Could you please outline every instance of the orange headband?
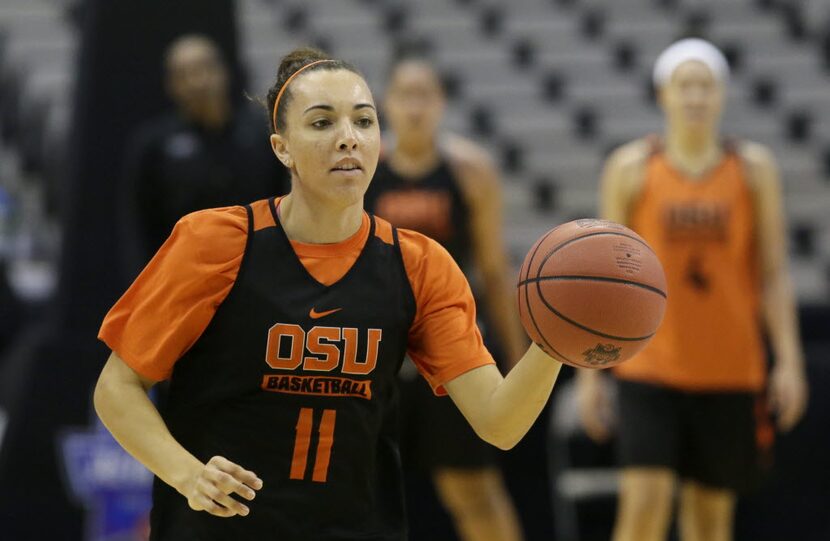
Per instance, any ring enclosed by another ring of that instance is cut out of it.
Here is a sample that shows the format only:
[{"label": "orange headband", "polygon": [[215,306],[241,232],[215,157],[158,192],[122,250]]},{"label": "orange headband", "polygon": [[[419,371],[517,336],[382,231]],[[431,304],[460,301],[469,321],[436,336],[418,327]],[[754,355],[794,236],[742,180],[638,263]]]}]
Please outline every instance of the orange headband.
[{"label": "orange headband", "polygon": [[327,62],[336,62],[336,60],[330,59],[321,59],[305,65],[300,68],[291,75],[281,87],[277,95],[273,111],[273,116],[272,120],[275,132],[277,132],[277,113],[280,101],[285,91],[293,79],[305,70],[319,64]]}]

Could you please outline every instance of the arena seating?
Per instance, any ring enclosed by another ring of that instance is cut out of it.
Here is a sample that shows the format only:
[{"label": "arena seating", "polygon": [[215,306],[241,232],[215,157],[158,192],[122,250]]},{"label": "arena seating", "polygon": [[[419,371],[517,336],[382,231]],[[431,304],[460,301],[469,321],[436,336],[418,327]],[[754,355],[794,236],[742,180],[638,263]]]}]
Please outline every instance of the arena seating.
[{"label": "arena seating", "polygon": [[[656,55],[673,39],[696,32],[722,46],[733,66],[723,131],[771,145],[781,168],[791,229],[813,240],[793,250],[792,266],[802,301],[827,302],[830,291],[830,71],[830,7],[822,0],[808,0],[798,3],[773,0],[516,0],[507,4],[478,0],[337,0],[238,0],[238,16],[242,55],[248,71],[247,94],[262,96],[273,79],[278,57],[300,43],[320,45],[356,63],[380,96],[390,56],[399,42],[416,38],[427,43],[452,90],[446,128],[476,138],[500,160],[506,173],[507,237],[517,261],[535,237],[555,222],[596,213],[595,199],[601,160],[618,144],[639,135],[661,130],[661,116],[654,104],[649,72]],[[0,7],[0,131],[6,152],[16,152],[21,176],[41,179],[37,187],[48,197],[58,189],[61,159],[69,122],[77,36],[66,14],[66,3],[55,0],[6,0]],[[4,187],[15,180],[3,178]]]}]

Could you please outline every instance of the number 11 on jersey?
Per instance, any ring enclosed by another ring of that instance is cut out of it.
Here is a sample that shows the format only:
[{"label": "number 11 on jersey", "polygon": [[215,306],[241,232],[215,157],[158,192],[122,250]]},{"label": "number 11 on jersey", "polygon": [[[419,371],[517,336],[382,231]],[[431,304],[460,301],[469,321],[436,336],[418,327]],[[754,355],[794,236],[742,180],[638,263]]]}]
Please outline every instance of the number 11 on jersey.
[{"label": "number 11 on jersey", "polygon": [[[314,408],[301,408],[296,426],[295,442],[290,472],[290,479],[301,480],[305,479],[307,460],[311,442],[314,414]],[[336,410],[326,408],[322,413],[322,417],[318,429],[318,440],[312,476],[312,482],[326,482],[331,452],[334,440],[334,431],[336,416]]]}]

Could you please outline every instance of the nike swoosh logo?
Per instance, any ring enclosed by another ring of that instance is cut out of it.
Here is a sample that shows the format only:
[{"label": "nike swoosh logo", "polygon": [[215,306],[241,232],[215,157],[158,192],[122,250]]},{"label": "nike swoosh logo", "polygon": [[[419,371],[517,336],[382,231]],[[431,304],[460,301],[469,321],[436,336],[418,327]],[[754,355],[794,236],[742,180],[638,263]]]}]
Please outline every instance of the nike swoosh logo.
[{"label": "nike swoosh logo", "polygon": [[318,319],[332,314],[342,310],[342,308],[338,308],[321,312],[317,312],[313,307],[309,312],[309,316],[313,319]]}]

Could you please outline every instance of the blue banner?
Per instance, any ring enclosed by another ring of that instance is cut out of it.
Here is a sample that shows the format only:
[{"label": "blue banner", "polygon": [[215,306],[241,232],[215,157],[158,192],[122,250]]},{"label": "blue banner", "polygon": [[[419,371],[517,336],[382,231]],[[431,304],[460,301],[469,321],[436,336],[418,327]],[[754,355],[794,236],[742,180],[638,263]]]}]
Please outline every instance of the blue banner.
[{"label": "blue banner", "polygon": [[60,447],[62,451],[64,469],[69,489],[75,498],[81,502],[87,510],[85,541],[146,541],[149,536],[149,513],[151,502],[152,473],[125,452],[96,417],[94,428],[65,431],[61,437]]}]

